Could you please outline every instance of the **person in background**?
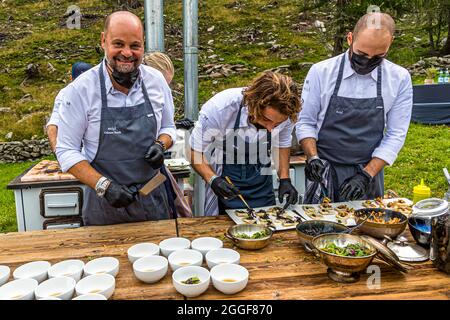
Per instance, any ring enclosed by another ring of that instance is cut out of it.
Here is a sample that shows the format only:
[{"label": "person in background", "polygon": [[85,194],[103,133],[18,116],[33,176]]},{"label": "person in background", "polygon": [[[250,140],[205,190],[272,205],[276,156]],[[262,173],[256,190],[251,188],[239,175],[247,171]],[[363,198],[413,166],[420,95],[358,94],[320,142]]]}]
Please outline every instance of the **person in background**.
[{"label": "person in background", "polygon": [[297,137],[307,157],[307,164],[305,169],[306,181],[305,203],[320,203],[326,195],[334,202],[353,200],[372,199],[384,195],[384,180],[383,167],[393,164],[404,143],[411,117],[413,95],[411,77],[406,69],[387,60],[388,51],[394,39],[395,22],[387,13],[368,13],[357,22],[353,32],[349,32],[347,39],[350,47],[345,53],[313,65],[305,80],[302,94],[303,108],[296,126]]},{"label": "person in background", "polygon": [[206,183],[206,192],[204,208],[205,215],[224,214],[226,209],[238,209],[246,207],[237,197],[240,193],[252,208],[276,205],[272,176],[271,159],[272,145],[274,150],[274,161],[277,165],[279,181],[278,198],[280,203],[284,203],[284,197],[287,196],[286,203],[293,204],[298,203],[298,193],[291,183],[289,176],[289,160],[293,126],[300,110],[299,88],[290,77],[275,72],[265,72],[255,78],[248,87],[227,89],[215,95],[203,105],[190,139],[191,165]]},{"label": "person in background", "polygon": [[56,154],[63,172],[69,172],[86,185],[83,210],[83,221],[85,225],[104,225],[129,222],[166,219],[170,218],[170,211],[165,186],[161,184],[145,197],[137,191],[158,173],[164,162],[164,151],[171,147],[176,138],[173,100],[170,89],[160,71],[142,64],[144,53],[144,30],[141,19],[129,11],[117,11],[108,16],[105,21],[104,30],[101,34],[101,44],[105,54],[104,61],[83,74],[64,89],[63,101],[60,107]]},{"label": "person in background", "polygon": [[[54,107],[50,118],[46,125],[46,130],[49,141],[50,147],[53,153],[55,153],[57,132],[58,132],[58,126],[59,114],[58,116],[59,107],[62,101],[62,95],[64,94],[64,90],[61,90],[55,98]],[[73,81],[80,75],[84,72],[92,68],[91,64],[83,62],[77,62],[72,65],[71,72],[71,81]]]},{"label": "person in background", "polygon": [[[192,217],[192,211],[188,203],[185,201],[183,192],[180,188],[171,172],[165,166],[161,166],[161,171],[166,177],[168,179],[165,183],[168,194],[169,203],[172,209],[176,214],[177,216],[188,217]],[[173,64],[169,56],[161,52],[153,52],[144,55],[144,59],[143,61],[145,65],[152,67],[161,72],[169,86],[173,79],[175,71]],[[193,126],[193,122],[191,123],[186,122],[182,129],[188,130],[190,126]],[[186,118],[181,121],[189,121]],[[179,127],[176,122],[177,129]]]}]

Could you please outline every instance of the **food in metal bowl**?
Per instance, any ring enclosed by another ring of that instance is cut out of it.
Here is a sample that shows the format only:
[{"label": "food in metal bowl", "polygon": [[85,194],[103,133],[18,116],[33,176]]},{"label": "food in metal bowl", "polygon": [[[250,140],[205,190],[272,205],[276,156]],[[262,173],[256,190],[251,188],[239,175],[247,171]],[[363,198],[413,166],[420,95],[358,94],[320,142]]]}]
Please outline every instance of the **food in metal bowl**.
[{"label": "food in metal bowl", "polygon": [[382,208],[367,208],[361,209],[355,211],[356,222],[359,223],[368,218],[359,228],[360,231],[373,237],[382,239],[386,236],[393,238],[395,238],[405,230],[408,220],[406,216],[402,213]]},{"label": "food in metal bowl", "polygon": [[374,252],[373,251],[366,247],[362,245],[357,243],[355,244],[347,244],[346,246],[342,247],[341,247],[337,245],[333,242],[328,242],[330,243],[325,244],[325,246],[320,248],[322,250],[328,253],[329,253],[341,256],[352,257],[365,257],[370,255]]}]

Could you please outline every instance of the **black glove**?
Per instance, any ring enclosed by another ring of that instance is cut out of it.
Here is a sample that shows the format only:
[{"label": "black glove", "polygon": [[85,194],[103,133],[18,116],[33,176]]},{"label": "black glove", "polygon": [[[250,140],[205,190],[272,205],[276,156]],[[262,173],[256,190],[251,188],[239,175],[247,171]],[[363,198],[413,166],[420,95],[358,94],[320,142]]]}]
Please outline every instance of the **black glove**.
[{"label": "black glove", "polygon": [[175,123],[177,129],[181,129],[190,130],[193,126],[194,128],[194,121],[188,118],[184,118],[184,119],[177,121]]},{"label": "black glove", "polygon": [[315,182],[321,182],[322,178],[323,170],[324,172],[325,167],[321,160],[317,158],[307,162],[305,169],[305,175],[308,180]]},{"label": "black glove", "polygon": [[164,163],[164,150],[162,146],[158,143],[154,143],[147,151],[144,157],[146,161],[150,164],[153,169],[159,169]]},{"label": "black glove", "polygon": [[340,191],[340,196],[341,200],[351,200],[349,201],[361,199],[367,192],[369,188],[371,182],[373,178],[366,172],[366,171],[362,170],[355,175],[347,179],[341,184]]},{"label": "black glove", "polygon": [[291,180],[288,178],[284,178],[286,179],[280,179],[279,186],[278,195],[278,199],[281,204],[284,200],[284,196],[287,194],[288,196],[286,201],[290,204],[296,204],[298,201],[298,193],[294,186],[291,184]]},{"label": "black glove", "polygon": [[239,190],[234,186],[228,183],[224,178],[220,177],[216,177],[211,183],[211,187],[214,192],[217,196],[227,200],[228,199],[232,199],[238,196],[239,194]]},{"label": "black glove", "polygon": [[124,186],[112,181],[106,190],[104,196],[110,205],[116,208],[126,207],[135,201],[135,194],[128,187]]}]

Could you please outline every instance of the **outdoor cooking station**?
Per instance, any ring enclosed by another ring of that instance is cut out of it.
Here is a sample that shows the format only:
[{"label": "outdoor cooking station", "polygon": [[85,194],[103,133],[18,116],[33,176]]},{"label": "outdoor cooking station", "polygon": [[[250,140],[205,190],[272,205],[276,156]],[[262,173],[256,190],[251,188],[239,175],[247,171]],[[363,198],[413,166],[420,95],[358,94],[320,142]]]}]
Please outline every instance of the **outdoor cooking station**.
[{"label": "outdoor cooking station", "polygon": [[[271,242],[266,248],[255,251],[248,251],[234,248],[241,253],[241,264],[249,270],[250,274],[249,282],[245,290],[235,295],[227,296],[214,289],[211,283],[207,291],[196,299],[353,299],[450,299],[450,276],[435,269],[430,261],[411,264],[412,270],[405,274],[399,272],[379,260],[374,260],[374,264],[379,265],[381,269],[381,279],[380,288],[370,288],[366,285],[369,274],[362,273],[360,281],[350,284],[337,283],[328,278],[326,267],[300,246],[297,234],[293,231],[276,232]],[[135,278],[131,264],[127,258],[127,249],[136,243],[145,242],[159,243],[163,239],[179,236],[192,240],[204,236],[222,237],[227,228],[234,224],[227,216],[216,217],[182,218],[175,220],[169,220],[97,227],[84,227],[67,230],[53,230],[0,234],[0,261],[13,269],[27,262],[38,260],[46,260],[53,263],[68,259],[80,259],[86,262],[92,259],[104,256],[113,256],[120,260],[120,270],[116,278],[116,289],[112,299],[184,299],[172,286],[171,271],[160,281],[154,284],[145,284]],[[232,243],[225,239],[224,247],[232,247]],[[403,235],[410,239],[409,231],[406,230]]]},{"label": "outdoor cooking station", "polygon": [[[77,228],[82,225],[82,221],[81,217],[83,204],[83,197],[85,186],[72,176],[67,176],[63,179],[57,179],[57,174],[53,180],[48,177],[39,180],[37,177],[35,181],[23,181],[23,177],[36,166],[32,165],[7,185],[7,189],[14,190],[18,231],[27,231],[47,229],[56,229]],[[189,177],[191,172],[188,170],[171,171],[178,183],[185,178]]]}]

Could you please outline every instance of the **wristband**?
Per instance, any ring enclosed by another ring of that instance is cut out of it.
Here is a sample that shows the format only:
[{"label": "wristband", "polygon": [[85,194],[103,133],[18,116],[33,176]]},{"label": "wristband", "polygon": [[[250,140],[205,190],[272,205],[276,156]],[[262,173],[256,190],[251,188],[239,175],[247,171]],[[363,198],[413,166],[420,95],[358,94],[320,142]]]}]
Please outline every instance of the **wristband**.
[{"label": "wristband", "polygon": [[164,144],[165,143],[160,140],[156,140],[155,143],[156,144],[160,145],[162,147],[163,151],[166,151],[166,149]]},{"label": "wristband", "polygon": [[307,162],[310,162],[314,160],[319,159],[320,161],[320,157],[317,155],[315,155],[313,156],[309,158],[308,158]]}]

